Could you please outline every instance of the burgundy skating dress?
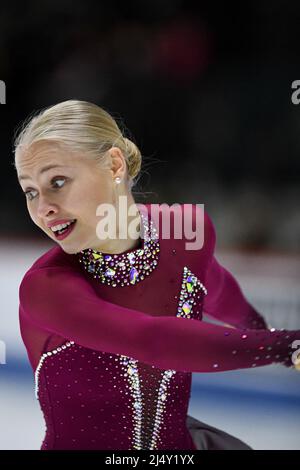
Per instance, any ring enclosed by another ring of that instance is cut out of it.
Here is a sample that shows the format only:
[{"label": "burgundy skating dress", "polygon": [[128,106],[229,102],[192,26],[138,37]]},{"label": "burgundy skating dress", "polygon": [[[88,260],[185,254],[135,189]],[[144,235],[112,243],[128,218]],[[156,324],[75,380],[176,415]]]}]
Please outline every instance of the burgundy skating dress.
[{"label": "burgundy skating dress", "polygon": [[[214,372],[255,367],[276,363],[291,367],[292,342],[300,336],[300,330],[293,331],[269,329],[261,315],[246,300],[236,280],[217,260],[214,253],[216,241],[215,229],[207,212],[194,203],[191,215],[195,228],[196,214],[202,213],[204,224],[204,243],[202,249],[192,250],[186,248],[187,239],[174,238],[171,216],[170,239],[161,236],[148,208],[153,205],[141,206],[142,236],[138,247],[116,255],[109,255],[88,249],[72,255],[65,253],[60,246],[55,246],[37,259],[24,276],[19,289],[20,307],[19,312],[21,333],[35,377],[36,395],[45,419],[46,433],[40,450],[123,450],[150,449],[179,450],[212,449],[252,449],[237,438],[188,416],[192,372]],[[202,321],[203,312],[237,328],[231,328]],[[178,204],[176,210],[181,212],[185,204]],[[169,205],[160,206],[162,215]]]}]

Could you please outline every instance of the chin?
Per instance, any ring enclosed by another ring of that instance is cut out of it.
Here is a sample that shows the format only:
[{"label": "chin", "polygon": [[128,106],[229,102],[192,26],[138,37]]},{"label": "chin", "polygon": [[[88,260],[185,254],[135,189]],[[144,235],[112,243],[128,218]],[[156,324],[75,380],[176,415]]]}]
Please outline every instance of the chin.
[{"label": "chin", "polygon": [[68,254],[75,254],[79,252],[80,250],[81,252],[80,248],[76,248],[68,247],[66,245],[66,247],[59,244],[59,245],[64,252]]}]

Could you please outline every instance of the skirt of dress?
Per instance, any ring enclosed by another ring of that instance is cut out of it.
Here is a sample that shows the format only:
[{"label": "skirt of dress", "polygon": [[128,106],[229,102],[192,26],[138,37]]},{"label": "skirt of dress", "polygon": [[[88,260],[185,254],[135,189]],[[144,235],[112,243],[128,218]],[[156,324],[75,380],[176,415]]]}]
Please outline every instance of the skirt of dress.
[{"label": "skirt of dress", "polygon": [[188,414],[186,422],[188,429],[197,448],[197,450],[254,450],[245,443],[239,439],[225,432],[207,424],[196,419],[189,415]]}]

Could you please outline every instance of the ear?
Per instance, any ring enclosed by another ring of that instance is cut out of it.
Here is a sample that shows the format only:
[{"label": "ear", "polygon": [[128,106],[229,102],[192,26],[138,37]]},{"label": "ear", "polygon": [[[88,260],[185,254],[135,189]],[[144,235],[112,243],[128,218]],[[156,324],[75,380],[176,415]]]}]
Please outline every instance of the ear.
[{"label": "ear", "polygon": [[119,147],[111,147],[108,151],[110,155],[111,159],[111,170],[113,179],[117,177],[124,178],[126,171],[126,163],[125,158],[122,151]]}]

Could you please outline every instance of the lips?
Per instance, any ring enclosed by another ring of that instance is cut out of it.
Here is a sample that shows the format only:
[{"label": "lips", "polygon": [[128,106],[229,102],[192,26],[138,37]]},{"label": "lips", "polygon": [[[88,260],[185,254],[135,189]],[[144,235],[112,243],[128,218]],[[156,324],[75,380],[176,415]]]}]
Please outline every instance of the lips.
[{"label": "lips", "polygon": [[56,220],[49,223],[47,223],[47,227],[50,228],[53,226],[61,224],[64,224],[69,222],[74,219],[58,219],[60,220]]},{"label": "lips", "polygon": [[76,220],[74,220],[60,235],[58,232],[54,232],[55,236],[56,239],[61,240],[67,237],[73,230],[75,226],[76,222]]}]

